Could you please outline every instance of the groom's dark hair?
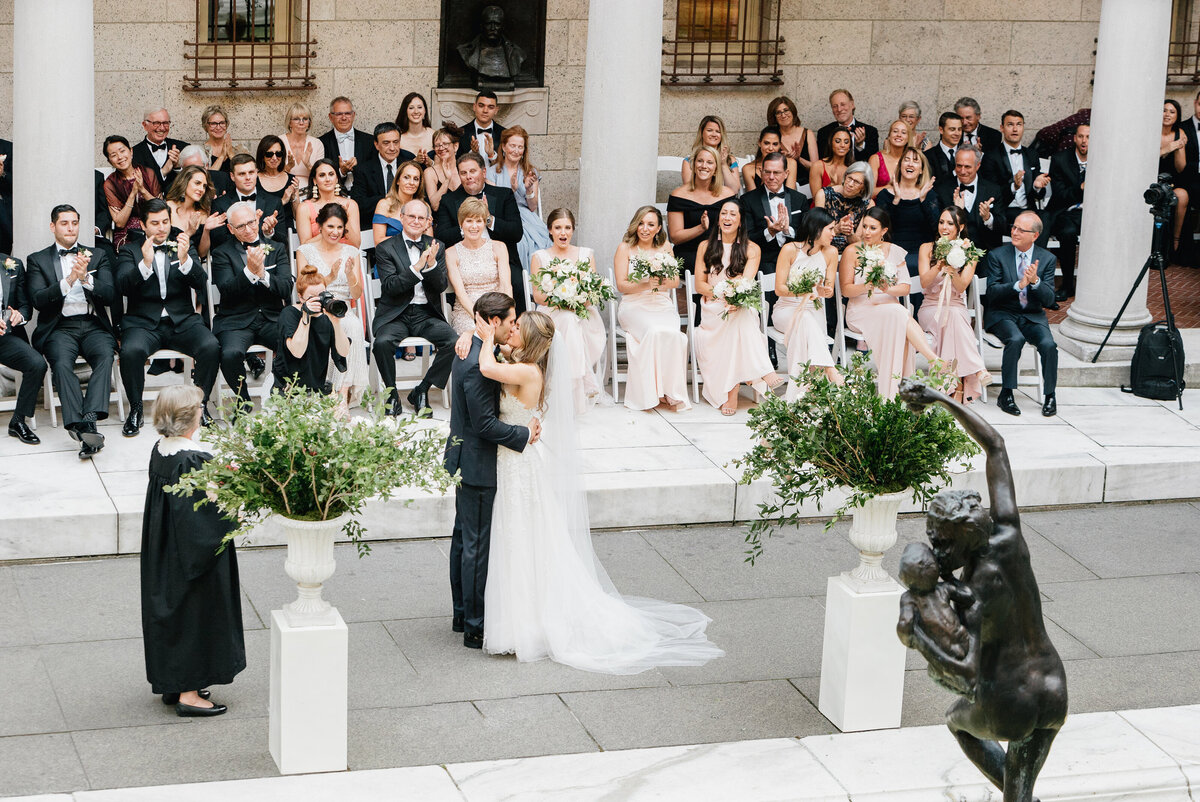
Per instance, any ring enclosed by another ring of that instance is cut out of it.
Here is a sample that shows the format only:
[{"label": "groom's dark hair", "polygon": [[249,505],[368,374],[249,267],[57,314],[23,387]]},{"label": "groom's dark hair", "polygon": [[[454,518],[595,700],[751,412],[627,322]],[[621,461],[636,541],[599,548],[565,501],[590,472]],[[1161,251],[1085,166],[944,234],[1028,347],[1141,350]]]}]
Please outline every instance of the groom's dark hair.
[{"label": "groom's dark hair", "polygon": [[475,301],[474,311],[482,315],[485,320],[489,321],[496,317],[502,320],[507,317],[509,310],[515,308],[515,303],[512,297],[500,292],[486,292]]}]

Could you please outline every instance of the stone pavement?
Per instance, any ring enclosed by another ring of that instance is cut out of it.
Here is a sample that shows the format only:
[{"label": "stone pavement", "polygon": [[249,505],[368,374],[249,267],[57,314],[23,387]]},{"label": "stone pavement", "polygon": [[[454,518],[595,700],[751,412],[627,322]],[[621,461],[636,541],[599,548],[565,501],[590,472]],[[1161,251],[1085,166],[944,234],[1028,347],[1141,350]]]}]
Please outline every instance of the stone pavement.
[{"label": "stone pavement", "polygon": [[[546,662],[527,664],[466,650],[450,629],[445,538],[376,543],[373,555],[360,561],[349,547],[338,547],[339,567],[326,592],[350,624],[350,766],[353,771],[541,756],[828,735],[835,731],[816,709],[826,578],[854,565],[843,524],[826,534],[816,522],[772,539],[757,567],[742,563],[742,526],[626,529],[596,534],[597,550],[621,591],[696,605],[714,619],[709,633],[728,655],[701,668],[666,668],[628,677],[593,675]],[[295,595],[282,571],[283,550],[265,547],[240,552],[249,666],[233,685],[213,689],[231,713],[213,720],[181,720],[149,693],[142,662],[136,557],[0,565],[0,796],[273,777],[277,773],[267,750],[268,613]],[[1097,505],[1022,513],[1052,637],[1066,662],[1073,714],[1200,704],[1200,507],[1191,503]],[[902,729],[940,723],[950,696],[930,683],[918,657],[910,654]],[[921,536],[924,521],[914,516],[900,520],[900,541],[885,563],[893,574],[902,545]],[[320,787],[320,778],[296,787]]]}]

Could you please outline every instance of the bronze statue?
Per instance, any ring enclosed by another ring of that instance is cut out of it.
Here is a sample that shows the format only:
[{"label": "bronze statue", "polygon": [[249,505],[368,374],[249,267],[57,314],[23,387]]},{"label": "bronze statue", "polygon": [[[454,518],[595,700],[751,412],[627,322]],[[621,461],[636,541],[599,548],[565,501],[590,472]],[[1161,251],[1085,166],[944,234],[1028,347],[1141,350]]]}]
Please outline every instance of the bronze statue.
[{"label": "bronze statue", "polygon": [[482,33],[471,40],[458,46],[457,50],[464,62],[476,77],[476,88],[511,90],[526,58],[524,50],[503,36],[504,10],[492,4],[481,11]]},{"label": "bronze statue", "polygon": [[[946,712],[947,724],[965,754],[1003,794],[1004,802],[1031,802],[1034,782],[1067,715],[1067,690],[1064,666],[1044,627],[1039,591],[1021,531],[1012,473],[1002,437],[975,412],[917,381],[903,380],[898,395],[917,413],[932,403],[943,403],[984,450],[991,511],[983,509],[979,493],[972,490],[943,490],[929,506],[926,531],[943,581],[952,588],[960,586],[971,593],[969,597],[947,591],[939,597],[951,600],[968,634],[965,657],[956,656],[954,625],[926,627],[904,619],[914,610],[902,611],[901,640],[907,635],[929,662],[932,675],[945,677],[960,696]],[[924,604],[939,616],[937,597]],[[997,741],[1008,741],[1007,752]],[[961,580],[952,574],[961,568]]]}]

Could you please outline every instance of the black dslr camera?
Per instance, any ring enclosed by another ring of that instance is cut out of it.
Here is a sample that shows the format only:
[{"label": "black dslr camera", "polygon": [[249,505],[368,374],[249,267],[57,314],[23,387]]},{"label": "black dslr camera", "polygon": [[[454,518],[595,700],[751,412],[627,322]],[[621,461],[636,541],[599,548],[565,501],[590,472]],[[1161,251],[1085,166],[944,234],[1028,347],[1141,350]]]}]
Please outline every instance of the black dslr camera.
[{"label": "black dslr camera", "polygon": [[1174,192],[1171,175],[1167,173],[1158,174],[1157,182],[1151,184],[1143,195],[1145,203],[1150,206],[1153,214],[1162,217],[1169,217],[1178,203],[1178,199]]},{"label": "black dslr camera", "polygon": [[330,291],[326,290],[319,294],[318,299],[323,310],[337,318],[342,318],[348,313],[348,306],[346,302],[336,297]]}]

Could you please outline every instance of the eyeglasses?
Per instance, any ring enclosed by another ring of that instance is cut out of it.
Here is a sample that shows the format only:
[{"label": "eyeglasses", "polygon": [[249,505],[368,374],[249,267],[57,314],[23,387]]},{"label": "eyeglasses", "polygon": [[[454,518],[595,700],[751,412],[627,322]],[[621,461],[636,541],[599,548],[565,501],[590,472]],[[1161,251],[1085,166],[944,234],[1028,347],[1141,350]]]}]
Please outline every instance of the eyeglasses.
[{"label": "eyeglasses", "polygon": [[172,123],[169,121],[158,121],[144,120],[143,122],[153,127],[169,127]]},{"label": "eyeglasses", "polygon": [[210,120],[207,125],[211,128],[222,127],[222,128],[227,127],[228,123],[224,120]]},{"label": "eyeglasses", "polygon": [[[352,111],[335,112],[330,112],[331,116],[338,117],[347,117],[354,116],[356,112]],[[306,118],[298,118],[301,119],[308,119]]]},{"label": "eyeglasses", "polygon": [[1032,234],[1037,232],[1030,229],[1025,229],[1018,226],[1014,224],[1011,228],[1012,231],[1028,234]]},{"label": "eyeglasses", "polygon": [[443,142],[441,143],[435,144],[434,149],[436,151],[450,150],[453,146],[451,143]]},{"label": "eyeglasses", "polygon": [[235,231],[246,230],[257,224],[257,219],[250,219],[243,223],[235,225],[236,224],[229,223],[229,227]]},{"label": "eyeglasses", "polygon": [[402,218],[410,219],[414,221],[421,221],[429,219],[428,215],[422,214],[402,214]]},{"label": "eyeglasses", "polygon": [[276,151],[272,150],[274,151],[269,151],[264,154],[264,158],[282,158],[283,152],[281,151]]},{"label": "eyeglasses", "polygon": [[297,122],[306,122],[310,121],[310,117],[306,116],[302,116],[298,117],[292,117],[290,121]]}]

